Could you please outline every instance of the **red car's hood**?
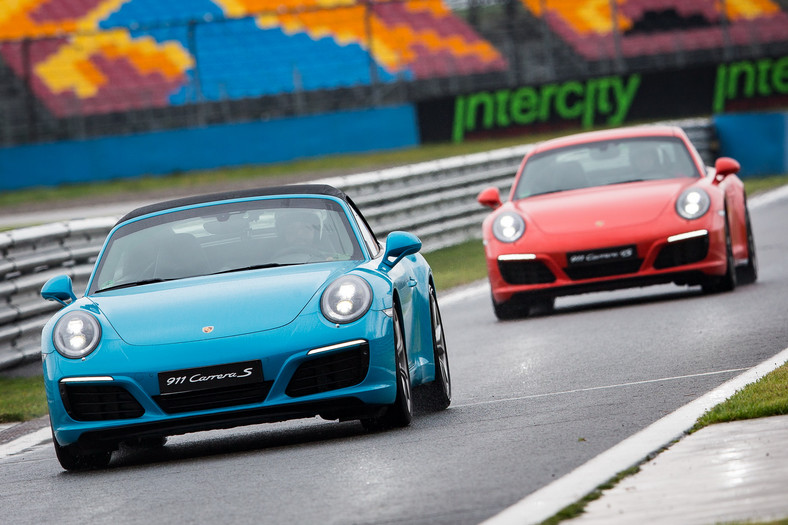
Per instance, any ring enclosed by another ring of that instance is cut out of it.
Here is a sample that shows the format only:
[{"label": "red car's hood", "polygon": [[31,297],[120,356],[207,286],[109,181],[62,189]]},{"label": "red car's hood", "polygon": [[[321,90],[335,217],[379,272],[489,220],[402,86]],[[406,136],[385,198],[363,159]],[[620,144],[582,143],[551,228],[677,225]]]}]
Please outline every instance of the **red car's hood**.
[{"label": "red car's hood", "polygon": [[561,192],[528,198],[516,202],[515,206],[529,219],[530,224],[549,234],[580,233],[587,231],[598,231],[598,227],[614,228],[620,226],[633,226],[652,222],[668,208],[673,207],[676,199],[682,190],[700,179],[681,178],[656,181],[648,181],[614,185]]}]

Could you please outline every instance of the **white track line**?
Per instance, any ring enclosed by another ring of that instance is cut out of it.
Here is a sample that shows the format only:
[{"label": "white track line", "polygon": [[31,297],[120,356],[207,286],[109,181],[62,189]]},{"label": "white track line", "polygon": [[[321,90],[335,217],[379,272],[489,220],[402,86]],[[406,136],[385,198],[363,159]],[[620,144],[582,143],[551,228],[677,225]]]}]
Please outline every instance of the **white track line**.
[{"label": "white track line", "polygon": [[750,370],[747,368],[731,369],[669,377],[637,381],[608,385],[569,390],[529,395],[476,402],[471,402],[463,404],[452,404],[452,408],[470,407],[533,399],[602,390],[619,388],[647,384],[679,380],[717,375],[728,374]]}]

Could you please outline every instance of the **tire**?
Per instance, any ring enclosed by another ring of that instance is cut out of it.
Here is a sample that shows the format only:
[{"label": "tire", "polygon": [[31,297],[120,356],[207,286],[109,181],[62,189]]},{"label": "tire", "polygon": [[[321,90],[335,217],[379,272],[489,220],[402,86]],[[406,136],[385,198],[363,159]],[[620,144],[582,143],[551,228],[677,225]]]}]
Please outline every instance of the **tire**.
[{"label": "tire", "polygon": [[499,320],[509,320],[525,318],[534,314],[549,314],[554,311],[555,297],[541,297],[525,298],[521,295],[504,303],[497,303],[492,299],[494,311],[496,316]]},{"label": "tire", "polygon": [[77,471],[101,469],[106,468],[109,464],[112,454],[111,450],[94,450],[88,451],[76,444],[65,446],[59,444],[52,428],[53,442],[57,458],[63,469],[70,471]]},{"label": "tire", "polygon": [[756,251],[750,218],[749,209],[745,205],[746,233],[747,237],[748,257],[747,264],[743,267],[738,269],[737,279],[739,284],[752,284],[757,280],[758,274],[758,264]]},{"label": "tire", "polygon": [[421,387],[419,402],[419,407],[430,412],[437,412],[445,409],[451,404],[451,384],[449,364],[444,330],[443,329],[442,320],[434,288],[430,286],[429,292],[430,312],[433,352],[435,367],[435,380]]},{"label": "tire", "polygon": [[404,427],[408,426],[412,420],[413,410],[413,400],[404,334],[396,305],[393,310],[393,324],[395,355],[396,381],[396,396],[393,404],[389,405],[381,416],[373,418],[362,419],[361,422],[365,429],[372,431]]},{"label": "tire", "polygon": [[702,288],[707,293],[717,293],[733,291],[736,287],[737,283],[737,273],[735,265],[735,260],[733,256],[732,244],[727,214],[726,212],[725,220],[726,262],[727,260],[726,272],[722,277],[715,279],[712,283],[704,284]]},{"label": "tire", "polygon": [[541,297],[532,301],[532,305],[529,309],[531,314],[540,313],[545,315],[553,313],[555,309],[555,297]]},{"label": "tire", "polygon": [[525,318],[529,315],[530,309],[528,305],[522,303],[516,299],[510,299],[509,301],[502,303],[497,303],[493,297],[492,302],[495,315],[501,321]]}]

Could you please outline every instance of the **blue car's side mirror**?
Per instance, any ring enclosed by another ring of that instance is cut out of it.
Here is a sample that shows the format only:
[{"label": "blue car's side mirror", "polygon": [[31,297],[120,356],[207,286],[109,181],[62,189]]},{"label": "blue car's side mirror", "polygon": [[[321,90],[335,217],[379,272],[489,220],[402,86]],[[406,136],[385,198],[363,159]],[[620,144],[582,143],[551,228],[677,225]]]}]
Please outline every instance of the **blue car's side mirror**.
[{"label": "blue car's side mirror", "polygon": [[59,275],[48,280],[43,286],[41,290],[41,295],[45,300],[56,301],[66,306],[77,299],[73,291],[72,279],[66,275]]},{"label": "blue car's side mirror", "polygon": [[414,235],[410,233],[399,231],[393,231],[387,237],[384,255],[379,267],[382,270],[393,268],[403,258],[418,252],[422,246],[421,241]]}]

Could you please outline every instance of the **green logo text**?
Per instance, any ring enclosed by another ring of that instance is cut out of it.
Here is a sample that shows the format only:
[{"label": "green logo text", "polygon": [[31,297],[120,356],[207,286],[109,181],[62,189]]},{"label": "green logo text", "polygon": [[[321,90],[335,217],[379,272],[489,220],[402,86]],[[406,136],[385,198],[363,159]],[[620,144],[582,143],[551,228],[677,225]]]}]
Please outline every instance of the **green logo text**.
[{"label": "green logo text", "polygon": [[452,136],[453,142],[462,142],[466,133],[475,131],[481,122],[482,129],[505,128],[514,125],[526,125],[550,120],[554,115],[563,120],[580,119],[583,129],[592,127],[598,115],[607,116],[606,123],[615,126],[624,122],[640,85],[641,78],[639,74],[633,74],[626,78],[614,76],[591,79],[584,82],[571,81],[560,84],[550,84],[539,87],[522,87],[514,90],[506,89],[490,92],[482,92],[456,98]]},{"label": "green logo text", "polygon": [[734,100],[741,97],[749,99],[759,96],[781,95],[788,94],[788,56],[776,60],[768,58],[761,59],[756,61],[745,61],[719,65],[717,69],[714,92],[713,112],[720,113],[725,111],[726,101]]}]

